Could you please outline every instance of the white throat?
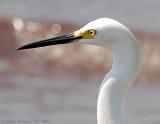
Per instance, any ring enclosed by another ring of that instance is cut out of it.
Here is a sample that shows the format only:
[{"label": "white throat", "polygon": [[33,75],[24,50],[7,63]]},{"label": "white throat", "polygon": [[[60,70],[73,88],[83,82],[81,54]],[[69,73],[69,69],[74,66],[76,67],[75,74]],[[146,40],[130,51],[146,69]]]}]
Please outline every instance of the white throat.
[{"label": "white throat", "polygon": [[122,113],[122,107],[123,99],[127,90],[127,88],[133,80],[134,79],[139,67],[140,61],[140,56],[139,51],[136,40],[135,39],[133,35],[127,32],[128,33],[126,38],[122,39],[114,44],[114,43],[108,47],[111,52],[112,52],[113,60],[113,64],[112,68],[108,74],[105,77],[101,85],[97,104],[97,116],[98,124],[123,124]]}]

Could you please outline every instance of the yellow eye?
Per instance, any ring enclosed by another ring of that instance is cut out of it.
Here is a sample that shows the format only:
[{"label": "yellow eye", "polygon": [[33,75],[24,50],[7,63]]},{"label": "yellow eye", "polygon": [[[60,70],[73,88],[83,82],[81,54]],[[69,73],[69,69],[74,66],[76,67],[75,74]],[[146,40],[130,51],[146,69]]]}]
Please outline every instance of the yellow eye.
[{"label": "yellow eye", "polygon": [[92,37],[96,35],[96,31],[94,29],[90,29],[89,31],[88,29],[88,34]]}]

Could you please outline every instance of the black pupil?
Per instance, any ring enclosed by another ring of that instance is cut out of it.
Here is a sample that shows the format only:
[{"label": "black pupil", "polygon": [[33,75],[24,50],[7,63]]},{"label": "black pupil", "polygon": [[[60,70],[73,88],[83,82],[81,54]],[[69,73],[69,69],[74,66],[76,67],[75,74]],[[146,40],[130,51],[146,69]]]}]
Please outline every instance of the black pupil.
[{"label": "black pupil", "polygon": [[90,31],[90,34],[93,35],[93,31]]}]

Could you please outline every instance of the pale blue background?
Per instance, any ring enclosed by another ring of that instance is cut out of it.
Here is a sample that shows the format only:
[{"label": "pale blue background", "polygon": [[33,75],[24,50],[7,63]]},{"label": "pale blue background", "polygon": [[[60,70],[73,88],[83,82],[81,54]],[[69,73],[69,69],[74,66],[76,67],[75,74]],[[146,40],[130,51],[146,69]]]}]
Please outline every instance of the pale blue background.
[{"label": "pale blue background", "polygon": [[107,17],[116,19],[134,29],[143,29],[148,31],[152,30],[155,31],[160,30],[160,18],[159,14],[160,10],[160,1],[156,0],[0,0],[0,15],[18,16],[31,19],[43,19],[58,20],[63,20],[75,22],[79,22],[83,24],[100,17]]}]

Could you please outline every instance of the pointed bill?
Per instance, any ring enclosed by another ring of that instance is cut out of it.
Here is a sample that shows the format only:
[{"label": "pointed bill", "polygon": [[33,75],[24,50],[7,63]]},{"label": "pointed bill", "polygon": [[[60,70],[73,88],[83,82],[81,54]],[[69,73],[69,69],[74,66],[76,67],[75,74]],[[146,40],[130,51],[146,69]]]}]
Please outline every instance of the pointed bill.
[{"label": "pointed bill", "polygon": [[61,44],[65,44],[69,43],[74,42],[79,39],[82,39],[82,36],[78,36],[73,33],[65,35],[64,35],[52,38],[42,40],[27,44],[17,49],[18,50],[30,49],[35,48],[47,46]]}]

